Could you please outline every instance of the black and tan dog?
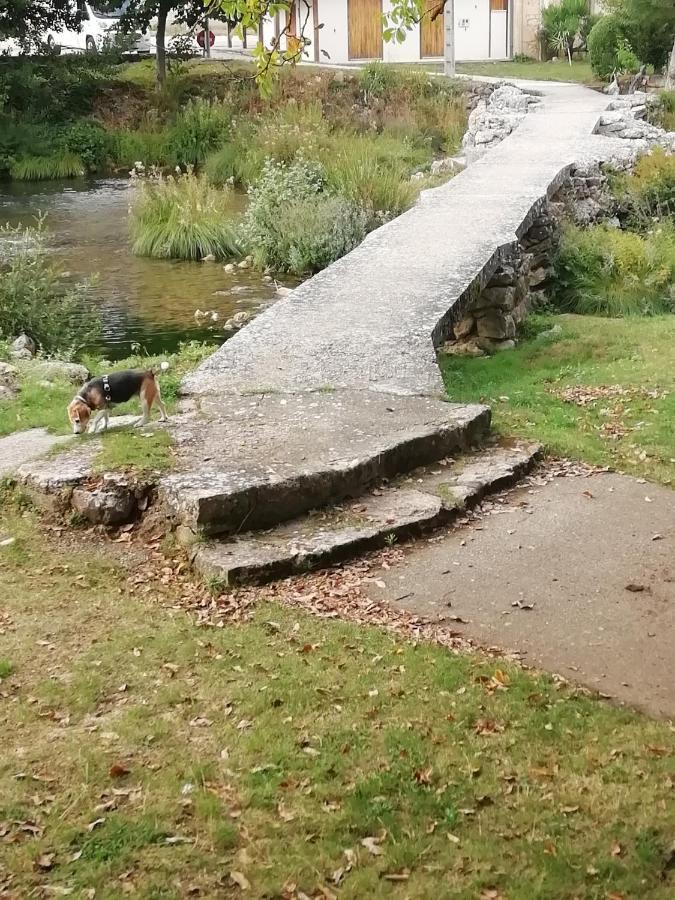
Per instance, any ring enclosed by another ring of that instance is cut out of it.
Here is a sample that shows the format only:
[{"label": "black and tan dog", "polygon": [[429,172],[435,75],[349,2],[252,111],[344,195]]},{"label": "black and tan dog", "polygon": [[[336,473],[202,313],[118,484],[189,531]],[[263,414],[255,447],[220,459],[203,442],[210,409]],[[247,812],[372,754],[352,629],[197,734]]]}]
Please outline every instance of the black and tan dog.
[{"label": "black and tan dog", "polygon": [[126,402],[137,394],[141,400],[142,417],[134,424],[138,427],[148,424],[153,403],[157,403],[161,414],[160,418],[162,422],[168,418],[165,407],[161,399],[159,385],[152,370],[125,370],[95,378],[87,382],[67,407],[68,418],[76,435],[87,431],[91,415],[95,412],[92,431],[95,432],[101,419],[104,421],[104,430],[108,428],[109,412],[110,407]]}]

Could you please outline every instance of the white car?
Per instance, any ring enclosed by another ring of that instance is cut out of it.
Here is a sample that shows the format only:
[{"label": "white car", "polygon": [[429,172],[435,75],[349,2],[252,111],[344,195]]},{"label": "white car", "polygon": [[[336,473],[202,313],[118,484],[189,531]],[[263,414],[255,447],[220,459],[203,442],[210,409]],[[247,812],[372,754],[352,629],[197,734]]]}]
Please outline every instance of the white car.
[{"label": "white car", "polygon": [[[47,45],[57,52],[86,52],[95,53],[102,49],[106,39],[114,38],[119,20],[126,4],[122,3],[114,12],[103,11],[94,3],[90,3],[85,0],[76,0],[77,13],[80,23],[80,30],[68,29],[64,28],[58,31],[50,30],[47,34]],[[133,54],[148,54],[155,51],[154,45],[149,38],[136,33],[134,46],[128,53]]]}]

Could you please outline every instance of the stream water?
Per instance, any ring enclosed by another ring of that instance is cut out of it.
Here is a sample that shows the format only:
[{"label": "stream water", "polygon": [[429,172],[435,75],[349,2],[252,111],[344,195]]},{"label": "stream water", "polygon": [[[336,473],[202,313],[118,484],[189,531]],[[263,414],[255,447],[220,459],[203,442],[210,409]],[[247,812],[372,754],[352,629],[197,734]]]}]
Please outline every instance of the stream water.
[{"label": "stream water", "polygon": [[[73,279],[99,275],[90,295],[92,303],[99,308],[103,323],[103,336],[98,349],[111,359],[118,359],[130,354],[132,344],[139,344],[150,353],[171,352],[181,341],[196,339],[221,342],[225,319],[240,311],[255,309],[273,300],[276,294],[275,285],[264,282],[259,274],[246,270],[228,276],[220,263],[193,263],[140,258],[131,254],[128,235],[128,208],[133,187],[126,179],[31,184],[16,182],[0,186],[0,223],[32,225],[39,214],[45,215],[49,243],[60,256],[63,267]],[[196,321],[194,313],[198,309],[218,312],[218,322]]]}]

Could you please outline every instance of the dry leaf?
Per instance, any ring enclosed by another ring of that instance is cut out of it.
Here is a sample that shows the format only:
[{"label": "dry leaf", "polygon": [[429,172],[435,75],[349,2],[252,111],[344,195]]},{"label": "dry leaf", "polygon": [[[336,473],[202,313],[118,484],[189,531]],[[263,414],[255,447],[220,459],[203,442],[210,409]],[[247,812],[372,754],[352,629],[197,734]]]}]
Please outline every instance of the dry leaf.
[{"label": "dry leaf", "polygon": [[44,871],[48,871],[52,869],[55,863],[55,853],[44,853],[38,857],[35,863],[36,868],[40,869]]},{"label": "dry leaf", "polygon": [[233,870],[229,874],[230,879],[234,884],[238,885],[241,890],[245,891],[250,889],[250,883],[244,874],[238,871]]},{"label": "dry leaf", "polygon": [[90,833],[96,828],[105,823],[105,818],[99,818],[88,824],[87,829]]},{"label": "dry leaf", "polygon": [[361,839],[361,845],[367,849],[373,856],[377,856],[382,855],[383,852],[381,848],[378,844],[378,839],[372,836]]},{"label": "dry leaf", "polygon": [[280,802],[277,807],[277,811],[281,819],[286,822],[291,822],[296,818],[296,814],[287,808]]},{"label": "dry leaf", "polygon": [[122,777],[129,774],[130,770],[125,764],[119,763],[115,763],[110,767],[109,772],[110,777],[117,778]]}]

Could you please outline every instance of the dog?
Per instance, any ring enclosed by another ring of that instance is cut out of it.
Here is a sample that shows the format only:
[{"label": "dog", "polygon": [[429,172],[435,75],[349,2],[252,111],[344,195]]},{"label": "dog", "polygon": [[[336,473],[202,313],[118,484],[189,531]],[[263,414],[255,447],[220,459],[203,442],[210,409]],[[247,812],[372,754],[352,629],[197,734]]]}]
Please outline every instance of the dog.
[{"label": "dog", "polygon": [[104,432],[108,427],[110,407],[127,401],[137,394],[141,400],[142,416],[134,425],[140,427],[149,423],[151,410],[154,403],[159,406],[161,422],[168,419],[165,406],[161,399],[159,385],[152,370],[125,370],[95,378],[87,382],[68,405],[67,414],[75,435],[87,432],[92,413],[94,413],[92,430],[95,434],[101,419],[104,423]]}]

